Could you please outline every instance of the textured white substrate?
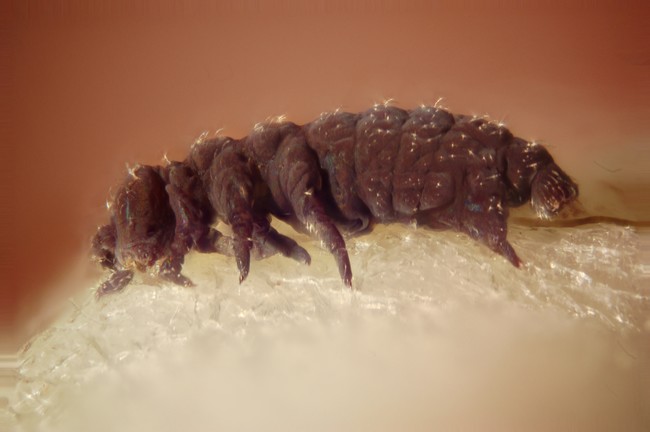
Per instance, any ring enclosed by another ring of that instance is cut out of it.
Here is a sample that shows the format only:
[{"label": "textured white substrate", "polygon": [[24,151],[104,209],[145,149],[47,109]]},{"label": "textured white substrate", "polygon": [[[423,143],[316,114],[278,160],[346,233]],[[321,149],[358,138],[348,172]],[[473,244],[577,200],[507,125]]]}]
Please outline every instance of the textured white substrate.
[{"label": "textured white substrate", "polygon": [[188,257],[184,272],[198,284],[189,290],[140,278],[122,293],[94,301],[92,283],[64,318],[38,337],[22,353],[19,385],[11,409],[21,430],[90,431],[229,431],[610,430],[644,430],[650,423],[650,291],[647,265],[641,258],[639,234],[632,229],[606,225],[562,229],[511,227],[509,238],[526,264],[521,271],[464,236],[448,232],[439,233],[402,226],[379,226],[369,235],[348,240],[356,291],[343,289],[331,257],[309,238],[292,234],[313,256],[312,266],[302,266],[280,256],[253,263],[248,281],[238,286],[234,260],[225,257],[193,254]]}]

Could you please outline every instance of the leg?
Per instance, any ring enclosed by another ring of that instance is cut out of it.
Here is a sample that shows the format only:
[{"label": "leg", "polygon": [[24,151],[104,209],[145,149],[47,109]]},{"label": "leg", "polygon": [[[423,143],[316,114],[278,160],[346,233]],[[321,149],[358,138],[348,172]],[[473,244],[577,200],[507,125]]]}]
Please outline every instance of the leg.
[{"label": "leg", "polygon": [[252,209],[246,203],[240,202],[238,206],[237,204],[227,219],[232,228],[234,235],[233,244],[233,248],[236,261],[240,274],[239,279],[240,283],[244,281],[249,273],[250,265],[250,252],[253,245],[252,238],[253,229],[252,216]]},{"label": "leg", "polygon": [[181,274],[184,257],[192,247],[202,252],[215,252],[230,256],[234,254],[232,242],[230,238],[224,236],[209,226],[213,218],[213,211],[199,179],[189,167],[177,162],[172,162],[166,169],[165,177],[168,182],[166,190],[176,221],[174,237],[170,246],[170,256],[162,265],[159,274],[162,278],[179,285],[190,286],[194,285],[189,279]]},{"label": "leg", "polygon": [[288,257],[304,264],[310,264],[311,258],[307,251],[298,245],[294,240],[279,233],[271,227],[268,219],[263,217],[257,217],[254,226],[253,238],[254,246],[253,251],[255,255],[256,259],[263,259],[279,253],[286,257]]},{"label": "leg", "polygon": [[321,184],[320,171],[316,154],[308,147],[302,135],[289,137],[282,144],[276,159],[284,162],[282,169],[277,170],[283,192],[290,203],[293,211],[299,222],[311,233],[317,236],[334,256],[341,276],[346,286],[351,287],[352,281],[352,273],[348,254],[344,240],[334,223],[326,213],[325,208],[317,194]]},{"label": "leg", "polygon": [[165,168],[168,183],[165,189],[169,198],[170,205],[174,213],[176,222],[174,239],[172,244],[175,254],[184,255],[193,247],[205,252],[229,252],[228,243],[222,240],[226,239],[217,231],[210,228],[215,218],[213,210],[199,178],[189,167],[181,163],[174,162]]},{"label": "leg", "polygon": [[347,250],[344,240],[340,233],[332,221],[325,212],[322,204],[314,195],[304,195],[301,197],[296,197],[292,198],[297,217],[300,221],[311,233],[316,235],[323,243],[329,252],[333,254],[339,270],[339,273],[346,286],[352,287],[352,276],[351,267]]},{"label": "leg", "polygon": [[209,201],[219,217],[231,226],[233,232],[232,247],[239,271],[239,278],[240,284],[247,277],[250,267],[250,252],[253,245],[253,212],[252,205],[254,180],[248,160],[232,148],[225,149],[214,158],[208,176],[210,182],[205,185]]},{"label": "leg", "polygon": [[279,252],[284,255],[305,263],[310,263],[310,258],[307,252],[292,240],[278,233],[270,227],[270,223],[264,214],[255,210],[255,185],[261,181],[250,161],[235,149],[231,148],[223,151],[215,158],[210,169],[210,183],[207,187],[209,201],[219,216],[231,226],[233,232],[232,247],[240,273],[240,284],[247,276],[249,271],[251,251],[261,258],[267,257]]}]

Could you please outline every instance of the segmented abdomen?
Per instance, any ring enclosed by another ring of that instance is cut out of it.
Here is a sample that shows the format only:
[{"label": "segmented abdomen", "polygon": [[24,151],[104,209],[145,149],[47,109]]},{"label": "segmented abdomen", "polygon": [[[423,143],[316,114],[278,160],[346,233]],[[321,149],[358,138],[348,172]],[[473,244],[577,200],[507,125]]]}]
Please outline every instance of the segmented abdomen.
[{"label": "segmented abdomen", "polygon": [[339,112],[327,113],[304,127],[308,145],[317,152],[321,167],[328,175],[332,197],[343,215],[348,219],[367,218],[371,214],[381,222],[412,216],[418,212],[449,206],[457,197],[464,197],[458,190],[463,187],[470,193],[488,194],[500,192],[503,182],[505,150],[513,136],[504,128],[479,118],[453,115],[442,109],[425,106],[409,111],[390,106],[377,105],[364,113],[354,114]]}]

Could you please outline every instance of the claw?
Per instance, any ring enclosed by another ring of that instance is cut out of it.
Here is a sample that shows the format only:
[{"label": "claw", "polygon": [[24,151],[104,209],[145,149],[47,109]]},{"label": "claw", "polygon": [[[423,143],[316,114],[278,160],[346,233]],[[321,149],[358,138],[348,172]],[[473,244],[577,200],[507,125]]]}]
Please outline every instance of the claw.
[{"label": "claw", "polygon": [[337,264],[341,278],[346,286],[351,288],[352,284],[352,272],[348,252],[343,238],[331,219],[327,216],[321,203],[313,196],[305,196],[304,202],[300,202],[302,222],[305,226],[312,226],[314,231],[323,242],[325,246],[333,255]]},{"label": "claw", "polygon": [[242,241],[237,239],[235,241],[235,255],[238,269],[240,274],[239,277],[239,282],[240,284],[245,280],[248,275],[250,267],[250,260],[251,240],[246,240]]},{"label": "claw", "polygon": [[287,256],[303,264],[310,265],[311,263],[311,257],[307,251],[303,248],[298,245],[296,245],[292,250],[290,254],[285,256]]},{"label": "claw", "polygon": [[352,275],[351,266],[346,248],[343,248],[338,250],[334,253],[336,261],[338,265],[340,275],[344,283],[348,288],[352,288]]}]

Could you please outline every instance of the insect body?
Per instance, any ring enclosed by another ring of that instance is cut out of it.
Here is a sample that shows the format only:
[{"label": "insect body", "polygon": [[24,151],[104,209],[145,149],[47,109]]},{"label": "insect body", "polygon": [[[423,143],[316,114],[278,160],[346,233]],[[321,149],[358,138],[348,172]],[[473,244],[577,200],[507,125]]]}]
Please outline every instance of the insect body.
[{"label": "insect body", "polygon": [[[275,232],[268,221],[270,215],[289,221],[295,227],[315,235],[333,255],[344,283],[351,287],[352,273],[344,239],[338,228],[353,233],[368,229],[373,223],[410,222],[436,229],[453,229],[477,239],[518,267],[521,261],[506,238],[508,209],[529,202],[540,217],[552,217],[577,198],[578,187],[557,165],[544,147],[513,136],[506,128],[481,118],[452,114],[443,109],[424,106],[411,111],[385,105],[376,105],[368,111],[356,114],[341,112],[326,113],[304,126],[282,121],[256,126],[250,135],[238,140],[220,136],[194,145],[185,161],[172,164],[172,169],[184,170],[192,179],[191,188],[205,214],[214,216],[189,218],[201,233],[198,237],[186,234],[195,244],[213,244],[218,235],[210,226],[217,218],[233,227],[232,248],[203,248],[207,251],[235,254],[242,282],[248,274],[251,254],[262,257],[278,252],[302,262],[309,263],[309,255],[292,240]],[[178,194],[169,180],[166,189],[175,218],[175,238],[183,237],[188,211],[178,209]],[[172,262],[177,262],[191,247],[175,247]],[[160,225],[168,226],[168,212],[156,207]]]}]

